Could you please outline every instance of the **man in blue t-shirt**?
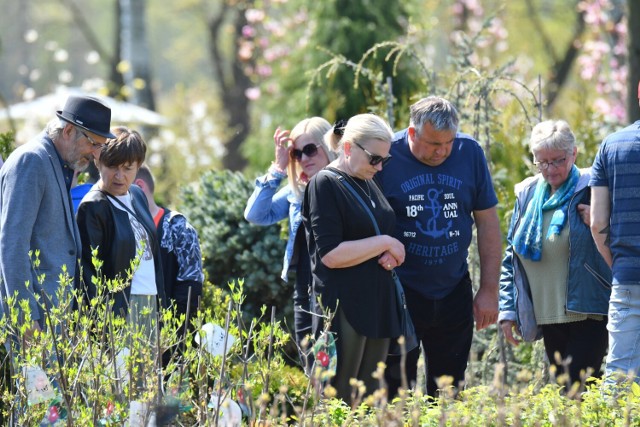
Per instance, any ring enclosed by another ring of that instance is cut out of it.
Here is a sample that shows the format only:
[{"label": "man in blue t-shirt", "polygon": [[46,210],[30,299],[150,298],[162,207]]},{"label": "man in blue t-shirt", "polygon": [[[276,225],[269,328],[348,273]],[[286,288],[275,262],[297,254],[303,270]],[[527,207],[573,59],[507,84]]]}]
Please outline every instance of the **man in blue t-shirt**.
[{"label": "man in blue t-shirt", "polygon": [[[438,388],[436,380],[445,375],[453,378],[452,385],[459,387],[463,382],[472,340],[474,317],[477,331],[496,322],[498,314],[498,284],[501,255],[501,236],[496,208],[497,200],[484,154],[478,143],[468,135],[457,133],[458,117],[455,107],[445,99],[432,96],[420,100],[411,106],[409,128],[396,134],[390,152],[393,158],[377,175],[379,184],[397,216],[395,235],[405,245],[406,261],[396,270],[404,286],[409,311],[425,354],[427,378],[427,393],[434,397]],[[474,221],[476,225],[480,268],[480,286],[474,299],[467,261]],[[400,356],[388,356],[386,377],[390,399],[401,385]],[[417,376],[417,363],[420,353],[419,348],[407,354],[406,375],[410,385],[415,383]]]},{"label": "man in blue t-shirt", "polygon": [[[639,383],[640,361],[640,256],[640,119],[631,125],[606,137],[601,145],[594,161],[589,184],[592,188],[591,207],[591,231],[598,248],[603,257],[612,268],[613,277],[608,319],[609,345],[605,375],[605,384],[612,384],[629,376]],[[640,84],[637,95],[640,99]]]}]

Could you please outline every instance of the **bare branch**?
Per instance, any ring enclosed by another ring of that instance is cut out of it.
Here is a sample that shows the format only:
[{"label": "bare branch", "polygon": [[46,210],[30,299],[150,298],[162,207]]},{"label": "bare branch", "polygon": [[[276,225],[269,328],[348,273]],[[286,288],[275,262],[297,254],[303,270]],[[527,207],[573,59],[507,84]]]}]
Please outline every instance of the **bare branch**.
[{"label": "bare branch", "polygon": [[538,13],[538,8],[534,5],[532,0],[525,0],[529,17],[534,27],[544,46],[546,52],[548,52],[554,64],[558,62],[558,58],[555,50],[554,43],[551,39],[547,34],[545,30],[542,22]]},{"label": "bare branch", "polygon": [[113,56],[108,53],[103,47],[96,35],[82,13],[81,9],[77,6],[73,0],[58,0],[71,11],[75,24],[83,35],[93,50],[95,50],[99,54],[101,58],[105,58],[111,64],[113,60]]}]

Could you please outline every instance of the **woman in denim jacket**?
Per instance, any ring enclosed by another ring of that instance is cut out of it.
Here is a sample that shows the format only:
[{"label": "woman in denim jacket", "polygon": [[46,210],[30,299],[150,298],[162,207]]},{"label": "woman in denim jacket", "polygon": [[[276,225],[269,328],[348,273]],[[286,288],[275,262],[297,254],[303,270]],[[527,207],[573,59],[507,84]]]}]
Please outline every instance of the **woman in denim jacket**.
[{"label": "woman in denim jacket", "polygon": [[[283,262],[282,279],[288,281],[288,270],[296,270],[296,277],[294,295],[295,338],[297,345],[301,347],[302,339],[311,332],[311,324],[309,287],[311,283],[311,270],[304,229],[300,230],[301,220],[300,212],[302,195],[309,179],[335,158],[335,154],[324,144],[323,135],[331,129],[331,125],[322,117],[311,117],[301,121],[290,131],[277,128],[274,135],[275,147],[275,160],[269,169],[267,174],[256,179],[254,191],[247,203],[244,214],[247,221],[257,225],[271,225],[289,217],[289,234]],[[289,185],[279,190],[281,181],[289,176]]]},{"label": "woman in denim jacket", "polygon": [[550,363],[556,366],[556,375],[568,374],[567,391],[576,383],[582,385],[589,372],[596,376],[601,375],[601,364],[607,348],[606,318],[610,293],[611,271],[598,252],[590,234],[588,170],[579,170],[575,165],[577,150],[574,136],[566,122],[549,120],[536,125],[532,131],[530,146],[539,174],[527,179],[515,186],[516,201],[507,238],[508,243],[502,267],[500,282],[500,307],[499,322],[507,340],[516,346],[519,341],[513,336],[514,329],[526,342],[542,338]]}]

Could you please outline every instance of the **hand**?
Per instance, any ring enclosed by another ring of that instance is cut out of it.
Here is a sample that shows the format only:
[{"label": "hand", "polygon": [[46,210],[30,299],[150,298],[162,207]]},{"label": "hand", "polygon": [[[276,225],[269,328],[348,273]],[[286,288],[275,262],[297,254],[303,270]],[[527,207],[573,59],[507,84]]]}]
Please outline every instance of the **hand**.
[{"label": "hand", "polygon": [[378,259],[378,262],[381,267],[385,269],[390,271],[391,270],[399,265],[397,261],[391,254],[389,251],[385,251]]},{"label": "hand", "polygon": [[390,236],[385,236],[389,238],[389,246],[387,250],[382,254],[388,254],[393,258],[394,262],[392,261],[393,267],[398,266],[404,263],[405,257],[405,249],[403,244],[397,239]]},{"label": "hand", "polygon": [[275,151],[275,163],[278,168],[285,172],[289,161],[290,155],[289,153],[293,146],[289,144],[292,138],[289,138],[290,131],[286,130],[282,130],[279,126],[274,133]]},{"label": "hand", "polygon": [[513,332],[515,331],[516,334],[520,335],[519,331],[515,322],[510,320],[500,321],[500,326],[504,334],[506,340],[513,345],[516,346],[522,341],[515,337]]},{"label": "hand", "polygon": [[477,292],[473,304],[473,312],[476,325],[476,330],[481,330],[495,323],[496,323],[498,315],[498,293],[496,287],[481,286]]},{"label": "hand", "polygon": [[577,207],[578,212],[584,223],[589,227],[590,227],[590,205],[584,204],[579,204]]}]

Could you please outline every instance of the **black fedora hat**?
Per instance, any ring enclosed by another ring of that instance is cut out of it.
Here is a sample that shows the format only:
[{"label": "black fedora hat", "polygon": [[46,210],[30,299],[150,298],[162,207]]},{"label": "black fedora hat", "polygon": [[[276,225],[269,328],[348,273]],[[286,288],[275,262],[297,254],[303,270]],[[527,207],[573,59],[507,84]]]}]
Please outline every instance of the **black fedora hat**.
[{"label": "black fedora hat", "polygon": [[85,96],[70,95],[66,101],[62,111],[57,111],[57,116],[62,119],[78,127],[100,136],[114,139],[117,137],[110,132],[111,109],[95,97]]}]

